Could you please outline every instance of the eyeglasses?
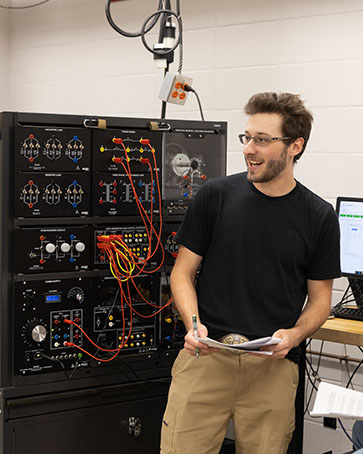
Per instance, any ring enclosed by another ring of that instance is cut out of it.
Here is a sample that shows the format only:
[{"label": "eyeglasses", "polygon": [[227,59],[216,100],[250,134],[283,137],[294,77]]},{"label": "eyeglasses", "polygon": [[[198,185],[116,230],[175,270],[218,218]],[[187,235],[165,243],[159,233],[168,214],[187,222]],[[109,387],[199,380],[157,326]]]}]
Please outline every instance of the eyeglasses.
[{"label": "eyeglasses", "polygon": [[248,134],[239,134],[238,137],[240,141],[243,145],[247,145],[252,139],[254,143],[254,144],[258,146],[267,146],[272,142],[283,140],[289,140],[292,138],[288,137],[270,137],[266,135],[260,135],[252,136]]}]

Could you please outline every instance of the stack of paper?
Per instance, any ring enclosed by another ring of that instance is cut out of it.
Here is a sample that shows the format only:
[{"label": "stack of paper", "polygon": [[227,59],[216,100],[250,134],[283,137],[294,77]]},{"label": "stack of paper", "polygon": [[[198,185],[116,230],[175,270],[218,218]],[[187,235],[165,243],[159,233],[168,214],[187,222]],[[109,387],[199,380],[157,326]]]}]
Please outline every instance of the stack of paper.
[{"label": "stack of paper", "polygon": [[273,353],[270,351],[262,351],[258,349],[264,346],[271,345],[275,345],[281,342],[280,338],[267,337],[254,340],[239,344],[233,344],[231,345],[222,343],[218,341],[208,338],[202,338],[196,337],[197,340],[211,347],[213,347],[230,350],[234,350],[234,351],[238,350],[246,352],[255,353],[265,355],[270,355]]},{"label": "stack of paper", "polygon": [[324,382],[321,382],[319,386],[313,410],[310,414],[312,416],[341,417],[355,419],[363,419],[363,393],[361,392]]}]

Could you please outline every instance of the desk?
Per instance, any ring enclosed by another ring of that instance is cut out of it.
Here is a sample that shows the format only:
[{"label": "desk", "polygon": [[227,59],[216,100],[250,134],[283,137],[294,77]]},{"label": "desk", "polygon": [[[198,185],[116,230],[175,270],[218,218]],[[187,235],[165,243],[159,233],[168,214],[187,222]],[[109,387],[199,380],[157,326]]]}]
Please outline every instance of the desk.
[{"label": "desk", "polygon": [[315,333],[310,336],[310,338],[325,341],[329,341],[344,344],[359,346],[363,346],[363,322],[361,321],[352,320],[337,318],[333,318],[327,320]]},{"label": "desk", "polygon": [[363,322],[361,321],[350,320],[337,318],[327,320],[320,329],[310,336],[310,338],[315,339],[353,345],[363,346]]}]

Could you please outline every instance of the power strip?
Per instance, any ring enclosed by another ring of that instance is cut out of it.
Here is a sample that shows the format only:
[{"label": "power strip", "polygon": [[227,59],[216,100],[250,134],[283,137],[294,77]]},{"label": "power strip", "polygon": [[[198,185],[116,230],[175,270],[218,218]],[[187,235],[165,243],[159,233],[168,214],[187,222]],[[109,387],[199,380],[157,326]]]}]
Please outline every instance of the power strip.
[{"label": "power strip", "polygon": [[188,93],[184,89],[184,84],[191,85],[193,80],[179,73],[175,74],[169,72],[165,77],[159,94],[159,98],[165,102],[177,104],[184,105],[186,101]]}]

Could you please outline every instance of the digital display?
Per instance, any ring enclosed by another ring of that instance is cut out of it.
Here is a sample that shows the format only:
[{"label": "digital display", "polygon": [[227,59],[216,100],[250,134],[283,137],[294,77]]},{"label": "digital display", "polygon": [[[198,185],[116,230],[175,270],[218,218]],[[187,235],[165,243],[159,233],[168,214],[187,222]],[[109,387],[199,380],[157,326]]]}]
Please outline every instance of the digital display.
[{"label": "digital display", "polygon": [[45,297],[45,302],[48,303],[53,303],[62,302],[61,293],[54,293],[50,294],[46,294]]},{"label": "digital display", "polygon": [[363,199],[353,198],[345,198],[339,197],[337,207],[341,235],[340,244],[341,270],[343,275],[350,277],[363,278]]}]

